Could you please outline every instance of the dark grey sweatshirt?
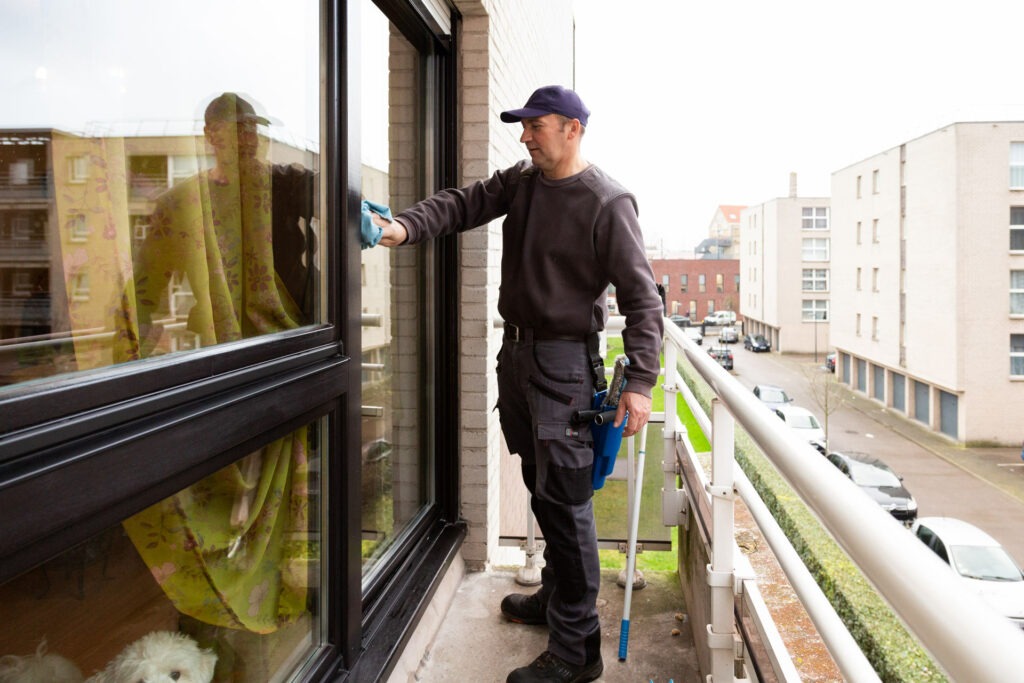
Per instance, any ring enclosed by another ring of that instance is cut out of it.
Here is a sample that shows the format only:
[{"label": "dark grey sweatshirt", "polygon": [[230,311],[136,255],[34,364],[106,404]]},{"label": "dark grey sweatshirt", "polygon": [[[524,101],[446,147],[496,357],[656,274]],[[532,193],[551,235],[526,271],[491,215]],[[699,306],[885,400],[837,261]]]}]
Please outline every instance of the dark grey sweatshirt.
[{"label": "dark grey sweatshirt", "polygon": [[626,372],[628,390],[649,396],[659,374],[659,356],[663,333],[663,307],[645,251],[635,197],[594,165],[566,179],[548,180],[528,162],[524,161],[464,188],[445,190],[417,203],[395,217],[408,229],[408,245],[441,235],[476,228],[504,215],[503,230],[502,276],[497,310],[505,321],[559,335],[582,337],[603,329],[607,319],[606,290],[609,283],[615,285],[618,308],[625,317],[624,348],[630,362]]}]

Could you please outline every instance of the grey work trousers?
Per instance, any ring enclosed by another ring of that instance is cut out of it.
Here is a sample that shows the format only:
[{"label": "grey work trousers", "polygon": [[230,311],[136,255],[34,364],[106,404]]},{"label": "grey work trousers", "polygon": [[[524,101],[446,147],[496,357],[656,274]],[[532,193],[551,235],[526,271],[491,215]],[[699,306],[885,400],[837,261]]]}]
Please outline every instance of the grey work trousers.
[{"label": "grey work trousers", "polygon": [[594,392],[587,347],[584,341],[552,340],[514,341],[506,337],[498,359],[498,405],[502,429],[510,451],[520,455],[524,482],[531,495],[531,506],[545,543],[540,599],[546,603],[549,632],[548,651],[575,665],[592,662],[600,653],[600,627],[596,606],[600,580],[600,568],[592,500],[593,448],[589,425],[575,426],[571,419],[576,410],[589,410]]}]

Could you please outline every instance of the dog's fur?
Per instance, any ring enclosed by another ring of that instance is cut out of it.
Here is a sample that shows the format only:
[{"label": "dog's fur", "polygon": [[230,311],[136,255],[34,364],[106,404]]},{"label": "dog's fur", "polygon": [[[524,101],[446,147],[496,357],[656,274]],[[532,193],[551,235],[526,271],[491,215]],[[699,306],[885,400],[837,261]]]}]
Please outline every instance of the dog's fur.
[{"label": "dog's fur", "polygon": [[[184,634],[166,631],[157,631],[146,635],[127,646],[103,670],[86,679],[86,683],[211,683],[217,658],[213,652],[200,648],[194,640]],[[47,653],[45,638],[34,655],[25,656],[7,655],[0,658],[0,683],[83,683],[83,675],[75,664],[60,655]]]},{"label": "dog's fur", "polygon": [[156,631],[148,634],[129,645],[102,671],[86,679],[87,683],[211,683],[217,656],[209,650],[201,649],[193,639],[181,633],[165,631]]},{"label": "dog's fur", "polygon": [[0,683],[81,683],[83,676],[81,672],[75,664],[60,655],[48,653],[45,638],[39,645],[34,655],[23,656],[7,655],[0,658]]}]

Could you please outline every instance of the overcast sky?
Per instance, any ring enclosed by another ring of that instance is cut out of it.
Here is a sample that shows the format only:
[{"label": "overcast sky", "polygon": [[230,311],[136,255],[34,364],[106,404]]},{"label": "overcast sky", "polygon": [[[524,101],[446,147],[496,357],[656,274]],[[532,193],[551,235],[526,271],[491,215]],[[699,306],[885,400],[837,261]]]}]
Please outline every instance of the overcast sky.
[{"label": "overcast sky", "polygon": [[707,233],[707,228],[719,204],[755,205],[788,194],[790,172],[797,172],[799,196],[829,196],[832,172],[953,122],[976,120],[1024,120],[1021,48],[1024,43],[1024,3],[1020,0],[927,1],[923,0],[859,0],[853,3],[824,0],[722,0],[711,2],[680,2],[676,0],[575,0],[577,56],[576,87],[592,112],[583,154],[637,194],[646,239],[670,248],[692,249]]}]

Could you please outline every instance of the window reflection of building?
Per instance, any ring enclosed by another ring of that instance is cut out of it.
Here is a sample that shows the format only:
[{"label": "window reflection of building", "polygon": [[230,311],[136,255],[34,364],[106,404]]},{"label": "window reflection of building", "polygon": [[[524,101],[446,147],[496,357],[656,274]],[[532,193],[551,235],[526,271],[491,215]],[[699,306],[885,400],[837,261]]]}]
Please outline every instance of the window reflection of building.
[{"label": "window reflection of building", "polygon": [[[424,274],[424,246],[397,249],[367,249],[362,251],[362,350],[363,372],[362,462],[364,575],[371,575],[393,543],[429,501],[425,474],[431,455],[424,449],[428,412],[425,398],[430,392],[429,378],[423,375],[427,362],[424,302],[428,300]],[[364,149],[385,150],[388,169],[379,169],[364,161],[362,168],[362,195],[367,199],[390,206],[395,213],[420,198],[423,192],[423,166],[417,110],[421,96],[418,52],[372,8],[367,7],[376,40],[366,42],[368,51],[387,45],[387,58],[384,63],[367,56],[363,63],[387,67],[385,71],[364,74],[364,83],[388,83],[386,107],[380,114],[390,122],[382,139],[365,140]]]},{"label": "window reflection of building", "polygon": [[[190,132],[160,136],[78,136],[54,130],[0,130],[0,386],[70,371],[104,367],[115,363],[112,347],[117,302],[132,276],[132,256],[147,236],[155,199],[175,184],[213,166],[203,137]],[[199,349],[203,341],[186,327],[188,309],[195,303],[188,280],[176,276],[160,299],[160,317],[166,333],[154,348],[154,354]],[[270,146],[270,161],[316,168],[318,155],[274,140]]]}]

